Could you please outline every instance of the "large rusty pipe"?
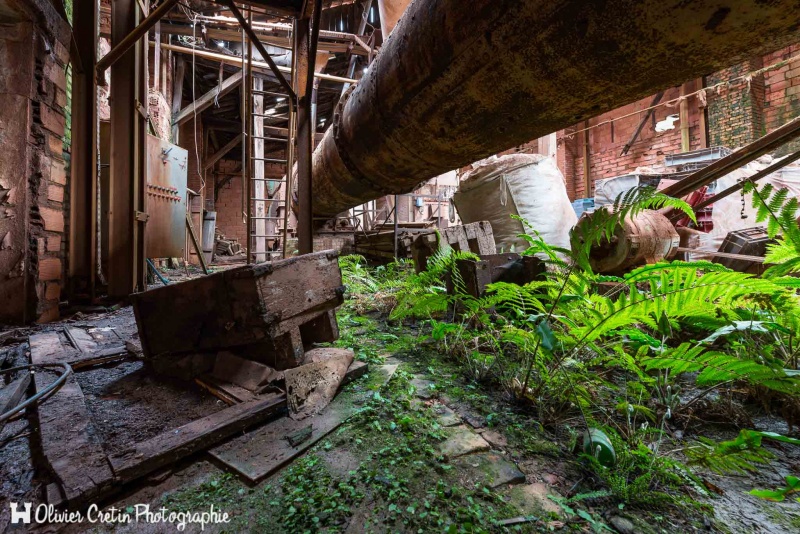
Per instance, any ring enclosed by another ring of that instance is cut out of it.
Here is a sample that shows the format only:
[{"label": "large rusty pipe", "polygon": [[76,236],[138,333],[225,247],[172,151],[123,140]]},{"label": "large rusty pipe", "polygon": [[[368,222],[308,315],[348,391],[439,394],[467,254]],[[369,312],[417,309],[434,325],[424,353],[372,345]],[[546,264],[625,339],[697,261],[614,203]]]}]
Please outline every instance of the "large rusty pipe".
[{"label": "large rusty pipe", "polygon": [[411,192],[422,181],[639,99],[795,41],[800,22],[800,0],[564,0],[414,0],[405,13],[360,84],[340,102],[334,121],[314,155],[314,212],[317,217],[329,217],[383,195]]}]

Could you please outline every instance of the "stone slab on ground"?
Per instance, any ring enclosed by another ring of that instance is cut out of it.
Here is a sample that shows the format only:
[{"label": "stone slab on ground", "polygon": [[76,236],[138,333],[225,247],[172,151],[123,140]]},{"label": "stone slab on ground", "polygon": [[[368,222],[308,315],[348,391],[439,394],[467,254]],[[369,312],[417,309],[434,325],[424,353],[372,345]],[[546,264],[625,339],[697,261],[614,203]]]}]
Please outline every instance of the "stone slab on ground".
[{"label": "stone slab on ground", "polygon": [[435,382],[422,378],[416,377],[409,382],[416,388],[415,396],[424,400],[428,400],[438,396],[438,391],[436,388]]},{"label": "stone slab on ground", "polygon": [[444,404],[438,403],[434,403],[431,408],[437,417],[437,422],[444,427],[449,427],[456,426],[461,424],[461,419],[454,411]]},{"label": "stone slab on ground", "polygon": [[495,449],[502,449],[508,446],[508,442],[504,435],[492,430],[486,430],[481,434],[484,439]]},{"label": "stone slab on ground", "polygon": [[559,496],[557,492],[543,483],[535,483],[525,485],[515,486],[507,493],[510,503],[521,511],[524,516],[535,516],[546,513],[553,513],[561,515],[563,512],[560,506],[548,497],[548,495]]},{"label": "stone slab on ground", "polygon": [[489,450],[490,446],[482,437],[465,426],[462,425],[451,429],[448,439],[439,445],[440,451],[445,458],[454,459],[466,455]]},{"label": "stone slab on ground", "polygon": [[501,486],[524,483],[526,479],[525,474],[518,469],[515,463],[508,460],[500,454],[493,452],[487,452],[464,456],[456,460],[453,464],[469,473],[476,484],[481,484],[494,489]]}]

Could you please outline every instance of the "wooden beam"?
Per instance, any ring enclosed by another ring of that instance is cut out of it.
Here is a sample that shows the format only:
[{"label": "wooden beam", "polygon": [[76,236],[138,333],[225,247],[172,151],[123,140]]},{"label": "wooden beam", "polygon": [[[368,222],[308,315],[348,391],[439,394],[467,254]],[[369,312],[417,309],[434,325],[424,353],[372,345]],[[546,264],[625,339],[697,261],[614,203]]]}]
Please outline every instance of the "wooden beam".
[{"label": "wooden beam", "polygon": [[208,158],[204,164],[204,169],[208,170],[212,167],[230,152],[230,151],[241,143],[243,137],[241,133],[225,145],[218,151],[213,154]]},{"label": "wooden beam", "polygon": [[171,464],[184,457],[206,449],[228,437],[239,433],[247,428],[268,420],[286,409],[286,397],[282,396],[234,405],[215,413],[159,435],[133,446],[131,450],[110,456],[109,460],[117,481],[123,484],[132,481]]},{"label": "wooden beam", "polygon": [[[193,54],[197,57],[212,60],[220,61],[228,64],[237,66],[241,68],[243,60],[239,57],[200,50],[193,50],[190,48],[162,43],[162,49],[169,50],[178,53],[189,55]],[[359,80],[320,73],[315,73],[314,77],[324,80],[341,83],[357,83]],[[272,74],[271,70],[266,63],[257,61],[252,61],[253,67],[257,72]],[[282,72],[287,73],[291,73],[291,68],[279,66],[278,69]]]},{"label": "wooden beam", "polygon": [[[182,55],[180,55],[175,58],[175,67],[173,83],[172,114],[173,120],[180,112],[182,105],[182,100],[183,86],[185,74],[185,68],[186,64]],[[178,124],[173,124],[172,129],[172,142],[176,144],[179,142],[179,131],[180,129]]]},{"label": "wooden beam", "polygon": [[[95,433],[81,388],[73,373],[54,395],[38,406],[39,430],[42,451],[56,478],[70,507],[77,508],[94,501],[110,489],[113,478],[105,452],[95,438]],[[56,363],[64,358],[64,353],[73,354],[71,348],[63,345],[57,331],[30,337],[31,362],[35,365]],[[33,378],[37,391],[41,391],[54,380],[48,373],[35,373]]]},{"label": "wooden beam", "polygon": [[270,70],[287,93],[294,106],[297,106],[297,96],[288,80],[284,77],[282,72],[271,57],[250,25],[243,16],[232,0],[223,0],[228,6],[230,10],[238,21],[241,27],[268,65]]},{"label": "wooden beam", "polygon": [[98,11],[94,2],[79,2],[75,4],[74,19],[74,43],[78,61],[73,61],[77,68],[73,68],[72,97],[72,157],[71,161],[69,247],[68,279],[70,293],[86,292],[95,297],[97,265],[97,153],[97,87],[95,81],[95,66],[97,54]]},{"label": "wooden beam", "polygon": [[215,87],[181,110],[173,121],[173,126],[178,126],[189,120],[209,107],[214,103],[215,99],[223,97],[241,84],[243,76],[242,72],[237,72],[225,80],[220,87]]},{"label": "wooden beam", "polygon": [[646,122],[654,112],[652,108],[658,104],[664,96],[664,92],[662,91],[655,96],[651,102],[648,110],[642,118],[632,136],[623,148],[620,156],[626,155],[639,136]]},{"label": "wooden beam", "polygon": [[689,114],[687,92],[687,83],[684,83],[680,89],[680,94],[681,98],[679,106],[679,114],[681,138],[681,152],[686,152],[690,151]]}]

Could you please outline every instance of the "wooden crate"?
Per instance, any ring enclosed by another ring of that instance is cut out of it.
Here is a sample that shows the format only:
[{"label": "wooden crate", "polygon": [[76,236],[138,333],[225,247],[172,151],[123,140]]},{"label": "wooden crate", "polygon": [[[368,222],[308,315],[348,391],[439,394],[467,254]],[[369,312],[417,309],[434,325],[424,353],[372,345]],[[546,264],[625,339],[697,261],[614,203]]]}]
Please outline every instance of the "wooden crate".
[{"label": "wooden crate", "polygon": [[243,357],[264,363],[277,369],[286,369],[298,365],[304,354],[304,349],[313,343],[333,341],[339,336],[334,311],[343,301],[344,288],[335,251],[324,251],[278,261],[239,267],[196,279],[150,290],[131,297],[145,357],[161,372],[180,371],[174,374],[183,378],[191,378],[207,371],[215,353],[220,350],[230,350]]}]

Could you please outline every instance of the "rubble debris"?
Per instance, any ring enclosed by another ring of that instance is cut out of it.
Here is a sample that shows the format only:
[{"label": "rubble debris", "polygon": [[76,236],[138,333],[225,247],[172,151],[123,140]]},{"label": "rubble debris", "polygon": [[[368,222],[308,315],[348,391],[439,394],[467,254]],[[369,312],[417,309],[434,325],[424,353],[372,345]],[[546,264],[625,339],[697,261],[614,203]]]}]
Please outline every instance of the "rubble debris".
[{"label": "rubble debris", "polygon": [[[0,387],[0,414],[4,414],[15,408],[19,404],[23,397],[31,379],[31,373],[24,373],[23,375],[15,379],[8,384]],[[0,433],[5,425],[5,421],[0,420]]]},{"label": "rubble debris", "polygon": [[344,377],[354,358],[353,351],[342,351],[337,355],[332,355],[328,358],[320,361],[309,363],[293,369],[286,370],[284,376],[290,416],[296,420],[301,420],[321,412],[330,402],[336,394]]},{"label": "rubble debris", "polygon": [[236,385],[255,393],[259,393],[264,390],[273,382],[283,378],[283,373],[261,363],[245,359],[227,351],[217,353],[213,369],[211,374],[216,378]]},{"label": "rubble debris", "polygon": [[151,290],[131,296],[146,360],[157,372],[185,378],[194,378],[211,370],[216,351],[227,350],[243,358],[259,362],[278,370],[296,367],[302,360],[305,349],[314,343],[334,341],[339,335],[333,310],[342,303],[344,289],[335,251],[324,251],[316,253],[263,264],[242,266],[200,278]]},{"label": "rubble debris", "polygon": [[235,256],[243,253],[243,248],[236,238],[230,238],[217,231],[215,236],[214,255],[217,256]]}]

